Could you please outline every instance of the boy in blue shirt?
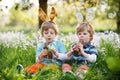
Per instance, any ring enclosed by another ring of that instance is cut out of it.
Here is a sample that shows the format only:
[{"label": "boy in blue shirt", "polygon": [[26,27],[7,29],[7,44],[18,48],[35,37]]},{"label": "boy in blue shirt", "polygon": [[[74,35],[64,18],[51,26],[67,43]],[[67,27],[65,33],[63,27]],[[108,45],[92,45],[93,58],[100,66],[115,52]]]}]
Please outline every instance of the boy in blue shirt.
[{"label": "boy in blue shirt", "polygon": [[65,47],[61,41],[57,40],[56,39],[57,35],[58,37],[58,30],[57,26],[53,21],[55,17],[55,9],[56,8],[52,7],[50,15],[50,20],[48,20],[48,18],[44,12],[40,7],[39,12],[40,17],[43,22],[41,26],[41,35],[45,40],[46,41],[42,43],[37,47],[36,54],[36,62],[38,63],[42,63],[46,65],[53,64],[59,64],[57,65],[62,66],[63,62],[62,60],[56,58],[58,57],[54,56],[55,52],[59,54],[63,53],[62,54],[66,53],[66,51]]},{"label": "boy in blue shirt", "polygon": [[[27,66],[26,68],[22,69],[23,70],[29,74],[33,74],[39,71],[40,68],[42,68],[47,65],[53,64],[57,65],[61,67],[63,63],[63,61],[59,59],[54,55],[55,53],[59,54],[63,53],[62,54],[66,53],[66,50],[64,44],[60,41],[55,38],[58,36],[58,30],[57,26],[53,21],[55,17],[55,9],[56,8],[52,7],[51,12],[49,18],[50,18],[49,21],[47,16],[41,8],[39,8],[39,14],[40,18],[43,22],[41,26],[41,35],[45,40],[46,41],[42,43],[37,47],[36,54],[36,63],[31,66]],[[18,67],[24,68],[20,66],[22,65],[18,65]]]},{"label": "boy in blue shirt", "polygon": [[[59,63],[61,64],[57,64],[61,66],[62,64],[62,60],[58,59],[57,58],[53,53],[54,53],[54,50],[59,54],[63,53],[62,54],[66,53],[66,50],[64,45],[61,41],[54,39],[56,38],[58,34],[57,27],[55,24],[56,23],[48,22],[44,22],[41,27],[41,34],[44,39],[45,39],[45,42],[41,43],[37,48],[36,53],[36,62],[38,63],[42,63],[47,65],[50,64]],[[47,51],[49,52],[45,51],[45,46],[49,48],[51,48],[51,52]],[[51,54],[51,59],[50,56],[46,57],[48,54]]]}]

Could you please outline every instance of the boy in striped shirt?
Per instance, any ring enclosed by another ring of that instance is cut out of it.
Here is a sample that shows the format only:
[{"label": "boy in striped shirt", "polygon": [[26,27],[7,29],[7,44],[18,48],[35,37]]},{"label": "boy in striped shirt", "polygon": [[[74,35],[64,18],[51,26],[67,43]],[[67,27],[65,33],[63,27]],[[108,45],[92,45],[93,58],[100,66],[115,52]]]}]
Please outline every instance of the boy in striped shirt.
[{"label": "boy in striped shirt", "polygon": [[[63,55],[60,55],[56,54],[57,57],[62,60],[70,60],[69,63],[71,64],[75,64],[79,67],[78,68],[75,73],[76,76],[81,77],[81,73],[85,73],[88,69],[89,70],[90,65],[91,63],[96,61],[98,52],[97,53],[97,48],[96,50],[95,46],[92,45],[91,42],[92,41],[94,32],[92,26],[87,22],[83,22],[79,24],[76,29],[76,33],[79,40],[78,43],[74,44],[71,49],[66,55],[66,56],[62,54]],[[68,63],[66,67],[66,64],[63,64],[62,67],[63,67],[62,69],[63,73],[67,73],[66,72],[70,70],[68,69],[72,70],[71,69],[69,64]]]}]

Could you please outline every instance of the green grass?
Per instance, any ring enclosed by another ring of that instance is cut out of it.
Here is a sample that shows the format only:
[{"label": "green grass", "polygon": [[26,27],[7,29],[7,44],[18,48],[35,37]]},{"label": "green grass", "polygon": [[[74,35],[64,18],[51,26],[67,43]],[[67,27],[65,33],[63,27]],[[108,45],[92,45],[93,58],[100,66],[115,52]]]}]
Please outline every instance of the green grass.
[{"label": "green grass", "polygon": [[[18,64],[22,64],[25,67],[31,65],[35,63],[35,48],[32,48],[28,46],[26,50],[23,49],[19,47],[17,48],[8,48],[2,45],[0,45],[0,65],[0,79],[3,80],[36,80],[79,80],[81,79],[77,78],[70,74],[67,74],[66,76],[62,73],[61,69],[60,69],[56,66],[51,66],[41,69],[39,72],[32,76],[31,75],[27,75],[24,73],[18,74],[18,70],[17,72],[16,67]],[[101,44],[101,47],[99,48],[98,49],[99,54],[98,55],[97,61],[91,65],[91,70],[83,76],[85,76],[85,80],[118,80],[120,77],[119,78],[120,71],[120,67],[118,65],[114,65],[116,64],[119,64],[120,58],[120,49],[116,50],[110,42],[108,43],[107,43],[103,41]],[[75,71],[77,67],[73,65],[73,71]],[[105,51],[101,50],[104,48]],[[114,64],[113,63],[114,61]]]}]

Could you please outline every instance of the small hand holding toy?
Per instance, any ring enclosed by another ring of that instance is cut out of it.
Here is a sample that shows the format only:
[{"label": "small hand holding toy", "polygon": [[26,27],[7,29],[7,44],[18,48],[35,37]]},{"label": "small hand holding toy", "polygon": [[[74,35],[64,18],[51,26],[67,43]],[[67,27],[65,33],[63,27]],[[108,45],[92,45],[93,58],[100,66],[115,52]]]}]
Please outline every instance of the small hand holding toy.
[{"label": "small hand holding toy", "polygon": [[52,46],[47,43],[45,43],[44,49],[47,51],[46,54],[47,52],[46,56],[43,57],[47,58],[52,59],[53,55],[52,54],[53,50],[52,52]]},{"label": "small hand holding toy", "polygon": [[48,45],[48,43],[45,43],[44,49],[42,50],[41,54],[40,54],[38,59],[39,59],[38,63],[41,63],[42,62],[42,58],[46,58],[51,59],[53,58],[53,55],[55,51],[53,51],[53,45]]},{"label": "small hand holding toy", "polygon": [[76,43],[75,45],[74,43],[72,50],[73,48],[73,53],[75,54],[79,54],[80,52],[80,47],[81,43]]}]

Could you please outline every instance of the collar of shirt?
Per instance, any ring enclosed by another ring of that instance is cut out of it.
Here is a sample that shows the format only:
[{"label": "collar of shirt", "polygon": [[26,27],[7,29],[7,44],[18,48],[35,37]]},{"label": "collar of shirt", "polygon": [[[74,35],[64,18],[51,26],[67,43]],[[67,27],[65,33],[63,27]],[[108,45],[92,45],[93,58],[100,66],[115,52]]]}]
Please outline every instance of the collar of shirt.
[{"label": "collar of shirt", "polygon": [[91,46],[91,42],[89,42],[83,46],[83,48],[87,48]]}]

